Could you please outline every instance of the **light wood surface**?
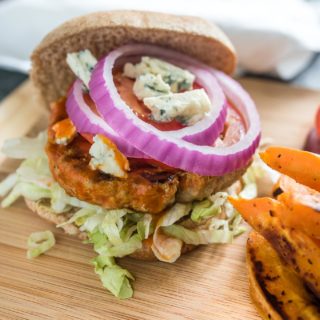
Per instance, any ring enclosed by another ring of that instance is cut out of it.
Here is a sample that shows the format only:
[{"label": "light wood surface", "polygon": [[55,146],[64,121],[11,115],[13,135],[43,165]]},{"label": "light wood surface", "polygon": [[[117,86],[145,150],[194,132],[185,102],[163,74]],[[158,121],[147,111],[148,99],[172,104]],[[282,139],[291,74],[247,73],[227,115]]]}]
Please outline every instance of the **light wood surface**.
[{"label": "light wood surface", "polygon": [[[14,206],[0,212],[0,319],[117,319],[126,320],[139,319],[149,320],[164,319],[169,320],[192,319],[202,320],[223,319],[255,320],[259,318],[249,299],[247,277],[245,265],[245,250],[246,234],[237,239],[233,245],[210,246],[201,248],[184,256],[176,263],[172,265],[159,262],[151,263],[137,261],[127,258],[121,260],[120,264],[131,271],[135,277],[134,287],[135,291],[134,298],[123,301],[117,299],[103,289],[89,262],[94,256],[92,249],[77,239],[67,236],[26,209],[23,201],[18,201]],[[300,147],[311,124],[314,112],[320,101],[320,93],[260,80],[244,79],[242,83],[256,102],[261,115],[264,137],[272,137],[275,143],[296,147]],[[18,89],[0,105],[0,143],[5,139],[12,136],[18,136],[45,126],[44,111],[35,105],[31,94],[32,88],[28,82]],[[33,261],[26,260],[26,240],[30,232],[51,229],[56,235],[57,245],[45,255]],[[17,162],[3,159],[0,168],[0,179],[16,168]]]}]

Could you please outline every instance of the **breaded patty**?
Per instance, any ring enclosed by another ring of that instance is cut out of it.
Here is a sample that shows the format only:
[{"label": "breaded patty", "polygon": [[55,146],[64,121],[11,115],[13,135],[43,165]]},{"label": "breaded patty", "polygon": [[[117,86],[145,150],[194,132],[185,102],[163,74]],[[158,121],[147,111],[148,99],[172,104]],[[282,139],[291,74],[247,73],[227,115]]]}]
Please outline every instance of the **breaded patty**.
[{"label": "breaded patty", "polygon": [[155,165],[142,160],[130,159],[130,170],[126,179],[113,177],[98,170],[93,170],[89,167],[90,157],[89,152],[90,144],[78,133],[74,140],[67,145],[59,145],[54,142],[51,126],[57,122],[67,117],[65,110],[65,99],[53,105],[46,149],[49,160],[50,169],[55,179],[68,194],[77,198],[103,207],[107,209],[128,208],[153,214],[159,213],[176,201],[185,202],[196,200],[201,200],[213,193],[223,190],[241,177],[247,168],[241,169],[221,177],[205,177],[183,171]]}]

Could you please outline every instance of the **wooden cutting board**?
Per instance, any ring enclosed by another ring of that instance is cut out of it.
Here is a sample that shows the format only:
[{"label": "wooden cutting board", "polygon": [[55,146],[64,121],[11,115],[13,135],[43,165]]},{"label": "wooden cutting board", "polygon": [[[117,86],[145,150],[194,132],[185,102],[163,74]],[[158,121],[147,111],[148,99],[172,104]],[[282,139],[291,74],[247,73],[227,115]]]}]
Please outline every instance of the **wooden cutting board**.
[{"label": "wooden cutting board", "polygon": [[[95,255],[89,245],[84,245],[79,240],[65,235],[54,227],[26,209],[23,201],[18,201],[14,206],[0,212],[0,319],[122,319],[169,320],[192,319],[202,320],[223,319],[260,319],[250,301],[245,263],[245,245],[247,234],[237,239],[234,244],[202,247],[183,257],[175,264],[141,262],[126,258],[121,260],[120,264],[131,271],[136,279],[134,286],[135,291],[134,298],[123,301],[117,299],[103,289],[89,262]],[[273,138],[275,143],[295,147],[301,147],[317,107],[320,102],[320,93],[266,81],[251,79],[242,79],[242,83],[252,96],[258,107],[262,120],[263,136]],[[20,136],[45,126],[47,112],[41,109],[34,99],[32,85],[27,81],[0,104],[0,145],[7,137]],[[51,229],[56,235],[57,245],[46,254],[33,261],[26,260],[26,240],[30,232]],[[0,179],[15,169],[18,163],[1,157]]]}]

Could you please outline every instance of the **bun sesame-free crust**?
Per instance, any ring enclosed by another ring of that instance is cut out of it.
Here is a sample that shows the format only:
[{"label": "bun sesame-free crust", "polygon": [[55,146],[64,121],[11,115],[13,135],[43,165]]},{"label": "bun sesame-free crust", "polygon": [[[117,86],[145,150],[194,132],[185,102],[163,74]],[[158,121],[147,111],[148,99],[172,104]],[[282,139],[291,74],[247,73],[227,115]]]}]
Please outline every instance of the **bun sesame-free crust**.
[{"label": "bun sesame-free crust", "polygon": [[154,44],[173,49],[194,57],[210,66],[230,74],[234,71],[236,64],[236,58],[233,46],[223,32],[216,26],[201,18],[160,13],[135,11],[109,11],[90,14],[73,19],[61,25],[46,36],[34,51],[31,58],[32,64],[31,77],[42,98],[47,105],[65,94],[67,90],[74,80],[74,76],[66,63],[66,53],[88,49],[99,59],[115,48],[130,43],[143,43]]}]

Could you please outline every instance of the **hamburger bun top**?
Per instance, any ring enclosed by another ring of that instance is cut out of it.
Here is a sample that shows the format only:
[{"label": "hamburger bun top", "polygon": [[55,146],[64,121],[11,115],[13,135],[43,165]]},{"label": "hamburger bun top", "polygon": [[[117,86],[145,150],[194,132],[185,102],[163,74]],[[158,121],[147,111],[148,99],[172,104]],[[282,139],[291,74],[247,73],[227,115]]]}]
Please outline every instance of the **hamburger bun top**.
[{"label": "hamburger bun top", "polygon": [[181,16],[152,12],[130,11],[111,11],[90,14],[73,19],[63,24],[51,32],[45,37],[34,51],[31,58],[32,62],[31,78],[41,97],[47,105],[65,94],[75,77],[66,62],[67,53],[88,49],[99,59],[115,48],[130,43],[143,43],[154,44],[173,49],[189,55],[210,66],[230,74],[234,71],[236,64],[236,57],[232,44],[222,31],[212,23],[197,17]]}]

